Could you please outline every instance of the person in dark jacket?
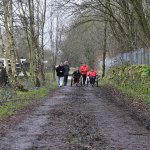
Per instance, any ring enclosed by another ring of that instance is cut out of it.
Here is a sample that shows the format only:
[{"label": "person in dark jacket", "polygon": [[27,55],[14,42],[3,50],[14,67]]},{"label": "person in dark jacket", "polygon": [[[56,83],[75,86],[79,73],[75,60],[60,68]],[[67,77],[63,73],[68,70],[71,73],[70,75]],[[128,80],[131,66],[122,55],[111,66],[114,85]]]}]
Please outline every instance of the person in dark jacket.
[{"label": "person in dark jacket", "polygon": [[68,81],[69,70],[70,70],[68,61],[65,61],[64,64],[65,71],[64,74],[64,86],[66,86]]},{"label": "person in dark jacket", "polygon": [[78,67],[76,67],[76,69],[72,74],[73,80],[74,78],[74,83],[79,83],[79,80],[81,76],[81,72],[80,72]]},{"label": "person in dark jacket", "polygon": [[63,63],[59,63],[61,64],[56,68],[56,71],[58,79],[58,86],[61,87],[62,87],[64,79],[65,68],[64,67]]}]

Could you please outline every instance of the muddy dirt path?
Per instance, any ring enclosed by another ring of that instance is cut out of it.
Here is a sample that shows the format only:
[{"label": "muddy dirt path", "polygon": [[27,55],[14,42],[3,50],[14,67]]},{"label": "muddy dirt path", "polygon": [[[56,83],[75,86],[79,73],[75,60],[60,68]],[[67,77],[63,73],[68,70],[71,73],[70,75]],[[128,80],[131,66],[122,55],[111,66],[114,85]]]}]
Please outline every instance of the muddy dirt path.
[{"label": "muddy dirt path", "polygon": [[0,150],[150,150],[150,132],[143,127],[139,126],[138,123],[131,118],[128,111],[122,108],[118,107],[109,100],[106,99],[104,95],[99,88],[93,87],[68,87],[70,86],[61,88],[54,92],[53,96],[44,101],[41,106],[38,107],[21,122],[14,128],[7,131],[7,134],[1,137],[0,138]]}]

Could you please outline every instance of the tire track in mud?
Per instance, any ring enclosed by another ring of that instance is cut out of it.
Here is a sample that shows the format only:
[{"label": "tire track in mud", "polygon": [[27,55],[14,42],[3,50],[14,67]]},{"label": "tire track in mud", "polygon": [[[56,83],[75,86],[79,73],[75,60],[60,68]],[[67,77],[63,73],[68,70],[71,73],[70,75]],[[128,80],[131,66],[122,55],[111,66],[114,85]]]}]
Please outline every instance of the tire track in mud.
[{"label": "tire track in mud", "polygon": [[0,140],[0,149],[7,150],[149,150],[150,142],[150,132],[144,128],[139,126],[129,115],[128,111],[124,109],[120,108],[115,105],[109,100],[108,101],[98,88],[92,87],[71,87],[67,86],[59,89],[47,100],[38,108],[25,120],[21,123],[14,129],[8,131],[7,135]]}]

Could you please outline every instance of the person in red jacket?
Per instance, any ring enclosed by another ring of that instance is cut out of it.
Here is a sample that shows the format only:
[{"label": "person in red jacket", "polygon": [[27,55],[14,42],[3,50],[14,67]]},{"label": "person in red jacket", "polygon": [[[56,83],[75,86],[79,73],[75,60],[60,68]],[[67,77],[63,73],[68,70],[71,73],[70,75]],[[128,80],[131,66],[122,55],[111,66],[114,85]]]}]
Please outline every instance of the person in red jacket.
[{"label": "person in red jacket", "polygon": [[87,77],[87,73],[89,69],[88,65],[84,64],[80,67],[80,71],[83,78],[83,85],[85,85],[85,82]]},{"label": "person in red jacket", "polygon": [[91,69],[88,74],[90,80],[90,84],[93,85],[94,85],[97,74],[96,70],[95,72],[94,69]]}]

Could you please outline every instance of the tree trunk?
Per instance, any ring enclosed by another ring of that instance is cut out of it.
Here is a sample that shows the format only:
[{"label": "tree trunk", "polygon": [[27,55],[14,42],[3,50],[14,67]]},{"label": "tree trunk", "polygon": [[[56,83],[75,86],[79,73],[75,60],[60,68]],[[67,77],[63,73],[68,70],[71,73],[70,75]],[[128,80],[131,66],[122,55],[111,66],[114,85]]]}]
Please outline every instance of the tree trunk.
[{"label": "tree trunk", "polygon": [[[12,0],[10,0],[10,2],[9,6],[7,0],[3,0],[3,4],[4,16],[4,24],[6,33],[7,41],[8,46],[6,50],[8,54],[10,60],[11,66],[11,70],[12,74],[11,75],[13,84],[14,83],[15,83],[17,78],[15,77],[17,77],[16,68],[16,57],[14,48],[14,44],[13,29],[13,11]],[[10,10],[10,12],[7,11]]]},{"label": "tree trunk", "polygon": [[107,44],[107,21],[105,21],[104,32],[104,41],[103,54],[103,59],[102,63],[103,61],[102,68],[102,79],[105,75],[106,65],[105,63],[106,57],[107,48],[106,50],[107,46],[106,48]]},{"label": "tree trunk", "polygon": [[[37,39],[35,35],[35,29],[34,25],[35,27],[34,20],[34,0],[28,0],[29,6],[30,22],[30,29],[31,45],[31,51],[30,66],[30,73],[32,78],[33,84],[34,86],[39,87],[40,85],[40,81],[38,75],[39,73],[38,70],[39,72],[38,67],[38,61],[39,63],[38,58],[40,57],[38,57],[37,42],[38,44]],[[32,67],[32,71],[31,69]]]},{"label": "tree trunk", "polygon": [[40,70],[41,78],[41,79],[44,83],[45,81],[44,67],[44,28],[45,24],[46,10],[46,4],[47,0],[44,0],[44,10],[42,16],[42,25],[41,29],[42,27],[41,31],[42,29],[41,37],[42,35],[41,40],[42,44],[41,49],[41,68],[40,66],[41,72]]}]

